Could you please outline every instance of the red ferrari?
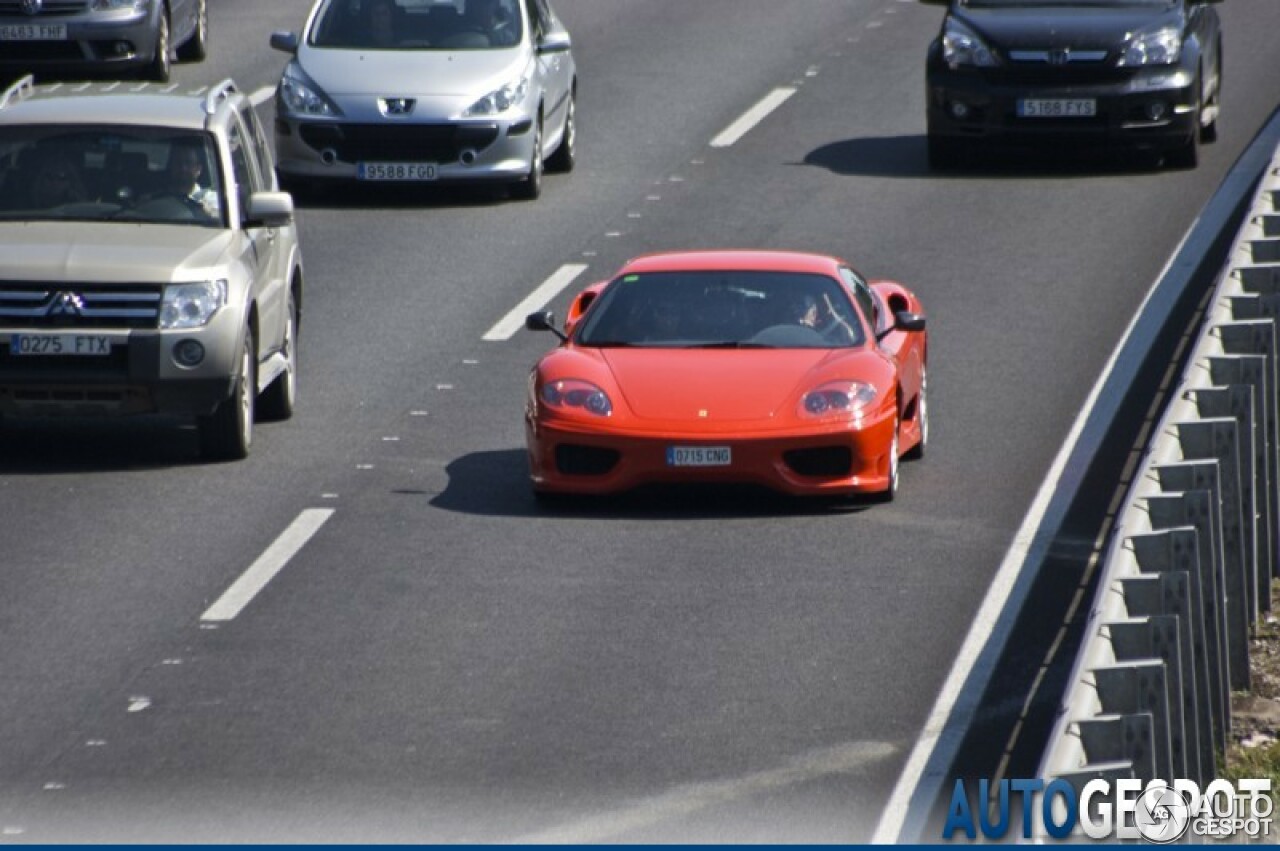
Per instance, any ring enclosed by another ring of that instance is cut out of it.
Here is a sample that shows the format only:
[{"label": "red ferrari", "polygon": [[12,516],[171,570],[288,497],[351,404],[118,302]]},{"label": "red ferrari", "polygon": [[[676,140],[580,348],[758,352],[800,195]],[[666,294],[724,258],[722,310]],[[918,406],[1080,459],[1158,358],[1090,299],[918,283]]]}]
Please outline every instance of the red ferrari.
[{"label": "red ferrari", "polygon": [[904,285],[888,281],[868,281],[840,258],[796,252],[725,250],[654,254],[629,261],[610,281],[589,285],[571,304],[563,333],[555,328],[551,312],[531,313],[525,326],[558,334],[562,343],[539,361],[530,374],[525,420],[531,479],[536,493],[608,494],[648,483],[715,482],[756,483],[796,495],[869,494],[892,500],[898,488],[900,456],[922,456],[928,439],[927,337],[921,303]]}]

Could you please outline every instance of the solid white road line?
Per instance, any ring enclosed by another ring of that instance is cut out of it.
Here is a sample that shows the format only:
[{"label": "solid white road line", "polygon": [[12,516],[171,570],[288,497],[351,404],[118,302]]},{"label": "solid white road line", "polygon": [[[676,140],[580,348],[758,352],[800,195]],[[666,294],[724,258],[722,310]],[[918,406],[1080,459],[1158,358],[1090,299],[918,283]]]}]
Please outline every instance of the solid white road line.
[{"label": "solid white road line", "polygon": [[312,537],[336,510],[327,508],[319,509],[304,509],[293,522],[201,617],[202,621],[228,621],[234,619],[244,608]]},{"label": "solid white road line", "polygon": [[274,96],[276,90],[274,86],[272,87],[264,87],[252,93],[249,98],[251,103],[256,107],[260,106]]},{"label": "solid white road line", "polygon": [[518,330],[524,327],[525,318],[529,313],[542,308],[588,268],[586,264],[565,264],[548,278],[505,316],[484,334],[483,339],[487,341],[502,341],[510,339]]},{"label": "solid white road line", "polygon": [[728,147],[735,143],[796,92],[794,87],[779,87],[772,91],[711,140],[710,145],[714,147]]}]

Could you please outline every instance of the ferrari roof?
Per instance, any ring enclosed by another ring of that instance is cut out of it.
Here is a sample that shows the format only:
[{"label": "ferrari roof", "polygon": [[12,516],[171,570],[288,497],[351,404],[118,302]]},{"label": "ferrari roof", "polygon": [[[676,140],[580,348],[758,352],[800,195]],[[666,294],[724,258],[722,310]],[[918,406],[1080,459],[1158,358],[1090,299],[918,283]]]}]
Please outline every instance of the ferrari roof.
[{"label": "ferrari roof", "polygon": [[834,275],[843,261],[831,256],[803,252],[767,250],[736,250],[705,250],[656,253],[634,258],[625,265],[619,274],[686,271],[749,271],[794,272]]}]

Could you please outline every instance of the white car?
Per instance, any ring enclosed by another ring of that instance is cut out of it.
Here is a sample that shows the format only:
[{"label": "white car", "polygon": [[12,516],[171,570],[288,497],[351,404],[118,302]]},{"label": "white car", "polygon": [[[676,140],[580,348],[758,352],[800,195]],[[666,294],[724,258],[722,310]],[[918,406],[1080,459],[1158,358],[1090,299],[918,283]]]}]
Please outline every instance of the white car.
[{"label": "white car", "polygon": [[494,181],[508,184],[514,197],[533,200],[541,194],[543,170],[568,171],[574,167],[576,71],[569,34],[545,0],[319,0],[310,12],[303,33],[276,32],[270,45],[292,55],[277,89],[275,133],[278,175],[292,189],[332,179],[378,182]]}]

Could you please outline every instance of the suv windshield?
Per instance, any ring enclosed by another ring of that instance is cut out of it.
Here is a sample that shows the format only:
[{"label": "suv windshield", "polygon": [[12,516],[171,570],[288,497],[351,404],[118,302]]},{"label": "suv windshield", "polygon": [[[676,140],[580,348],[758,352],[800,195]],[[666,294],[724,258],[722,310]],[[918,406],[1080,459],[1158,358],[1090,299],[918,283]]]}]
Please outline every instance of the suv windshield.
[{"label": "suv windshield", "polygon": [[310,34],[310,45],[320,47],[371,50],[443,49],[449,50],[505,48],[519,45],[522,35],[522,21],[517,0],[331,0],[318,15]]},{"label": "suv windshield", "polygon": [[37,125],[0,127],[0,221],[79,221],[114,220],[222,228],[225,218],[221,178],[212,138],[207,133],[158,128],[102,126]]}]

